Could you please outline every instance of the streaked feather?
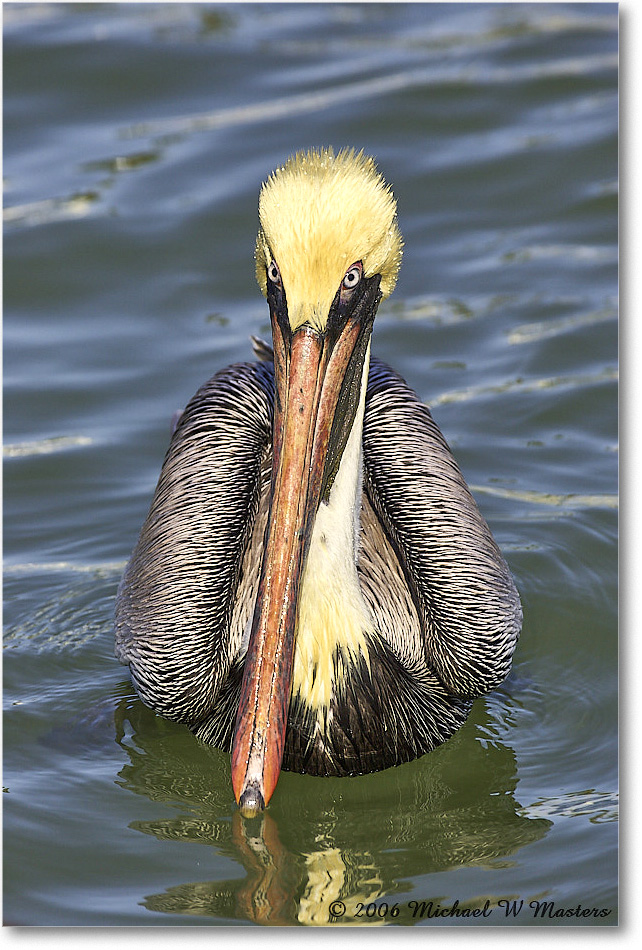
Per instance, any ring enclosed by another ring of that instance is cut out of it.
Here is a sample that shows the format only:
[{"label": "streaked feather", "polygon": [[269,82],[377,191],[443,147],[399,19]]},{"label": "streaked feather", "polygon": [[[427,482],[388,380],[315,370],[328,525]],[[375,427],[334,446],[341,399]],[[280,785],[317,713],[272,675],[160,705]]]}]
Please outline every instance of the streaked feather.
[{"label": "streaked feather", "polygon": [[[358,569],[362,595],[376,627],[367,637],[366,655],[349,656],[338,645],[331,660],[335,670],[331,702],[321,710],[312,709],[301,696],[294,696],[290,707],[283,765],[285,769],[337,775],[372,771],[415,758],[447,739],[465,720],[473,698],[495,687],[506,675],[521,625],[521,606],[511,575],[433,418],[401,378],[380,361],[371,360],[363,429],[364,484]],[[229,366],[205,384],[188,404],[171,439],[152,505],[119,590],[116,627],[117,657],[129,666],[141,699],[162,715],[186,724],[203,740],[229,749],[238,700],[244,655],[244,634],[253,611],[269,504],[274,383],[270,362]],[[262,359],[269,359],[269,346],[261,349]]]}]

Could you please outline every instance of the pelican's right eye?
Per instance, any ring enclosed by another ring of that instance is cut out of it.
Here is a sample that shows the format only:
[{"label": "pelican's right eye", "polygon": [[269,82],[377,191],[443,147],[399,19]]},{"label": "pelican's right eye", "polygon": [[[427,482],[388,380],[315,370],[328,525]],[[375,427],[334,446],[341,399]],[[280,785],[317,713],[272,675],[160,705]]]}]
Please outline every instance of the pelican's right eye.
[{"label": "pelican's right eye", "polygon": [[275,261],[273,259],[267,267],[267,276],[270,281],[277,286],[281,286],[281,277],[279,269]]}]

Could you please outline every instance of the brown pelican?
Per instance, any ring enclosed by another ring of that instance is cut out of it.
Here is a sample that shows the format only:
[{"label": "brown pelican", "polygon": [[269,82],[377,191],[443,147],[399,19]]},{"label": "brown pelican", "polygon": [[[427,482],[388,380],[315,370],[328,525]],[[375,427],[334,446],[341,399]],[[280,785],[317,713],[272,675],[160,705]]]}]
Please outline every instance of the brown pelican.
[{"label": "brown pelican", "polygon": [[403,251],[394,197],[370,158],[353,152],[324,150],[296,154],[264,183],[260,194],[255,273],[270,310],[274,349],[263,348],[264,361],[228,366],[202,386],[186,407],[173,434],[150,509],[118,592],[115,648],[143,702],[163,716],[185,723],[203,741],[231,751],[233,792],[244,816],[256,815],[270,799],[281,768],[320,775],[351,775],[376,771],[414,759],[445,741],[464,723],[474,697],[495,688],[507,675],[521,624],[521,607],[513,579],[444,439],[426,407],[395,372],[370,356],[370,336],[378,304],[394,287]]}]

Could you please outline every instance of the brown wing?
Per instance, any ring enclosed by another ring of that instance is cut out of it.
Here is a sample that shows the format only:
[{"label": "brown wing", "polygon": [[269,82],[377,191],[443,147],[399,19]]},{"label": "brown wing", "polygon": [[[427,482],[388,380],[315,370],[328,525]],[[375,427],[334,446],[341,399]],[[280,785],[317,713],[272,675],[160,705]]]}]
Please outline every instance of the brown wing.
[{"label": "brown wing", "polygon": [[230,366],[205,383],[187,406],[173,434],[149,512],[119,588],[116,609],[116,656],[130,667],[132,679],[142,700],[161,715],[193,726],[211,714],[240,649],[246,618],[253,605],[257,552],[247,548],[254,528],[262,539],[257,521],[261,495],[265,495],[266,469],[268,487],[272,429],[273,381],[271,366],[257,363]]},{"label": "brown wing", "polygon": [[[519,596],[509,570],[471,494],[447,444],[430,413],[404,381],[385,364],[374,360],[370,372],[364,427],[364,484],[367,495],[404,572],[420,622],[422,645],[426,663],[455,695],[473,697],[496,687],[507,675],[521,627],[522,614]],[[393,646],[400,639],[393,623],[379,629]]]}]

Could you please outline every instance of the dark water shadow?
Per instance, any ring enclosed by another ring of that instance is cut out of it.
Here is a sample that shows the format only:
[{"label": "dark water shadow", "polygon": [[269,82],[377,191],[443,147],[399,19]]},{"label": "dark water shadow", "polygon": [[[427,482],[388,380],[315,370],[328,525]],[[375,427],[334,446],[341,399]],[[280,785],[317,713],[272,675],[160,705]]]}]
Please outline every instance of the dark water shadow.
[{"label": "dark water shadow", "polygon": [[[283,772],[270,807],[262,817],[247,822],[239,814],[232,797],[229,755],[201,744],[185,729],[156,717],[130,694],[120,698],[115,715],[116,739],[130,761],[119,770],[117,784],[154,802],[169,803],[178,810],[175,817],[133,821],[130,827],[159,840],[201,844],[238,864],[245,874],[234,879],[187,881],[141,899],[151,912],[273,925],[318,925],[335,921],[337,908],[344,908],[341,923],[385,923],[381,918],[357,919],[360,905],[395,903],[395,896],[413,890],[413,879],[431,873],[469,867],[510,868],[516,852],[546,835],[553,822],[525,815],[516,799],[517,771],[514,751],[497,737],[492,712],[482,705],[473,730],[466,728],[438,750],[413,763],[373,775],[344,779],[324,779]],[[410,913],[399,913],[398,924],[413,923]],[[208,856],[198,863],[207,875]],[[475,736],[480,728],[487,738],[480,742]]]}]

